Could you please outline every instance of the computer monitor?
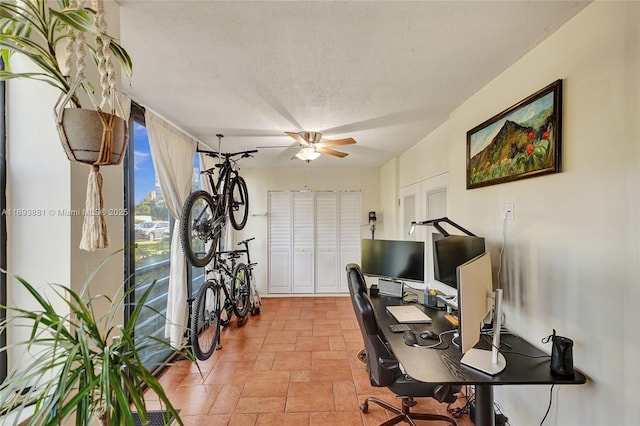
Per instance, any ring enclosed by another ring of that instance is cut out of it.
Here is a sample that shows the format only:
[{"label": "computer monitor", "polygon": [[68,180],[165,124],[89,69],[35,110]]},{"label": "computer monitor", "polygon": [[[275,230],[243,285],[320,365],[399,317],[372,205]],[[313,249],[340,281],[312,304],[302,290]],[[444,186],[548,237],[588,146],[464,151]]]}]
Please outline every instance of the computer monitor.
[{"label": "computer monitor", "polygon": [[457,268],[461,265],[485,252],[485,241],[482,237],[463,235],[453,235],[445,236],[439,233],[432,233],[433,247],[434,279],[454,289],[458,287],[457,280]]},{"label": "computer monitor", "polygon": [[361,267],[363,274],[372,276],[420,282],[424,282],[424,273],[425,269],[424,260],[424,242],[396,240],[375,240],[363,239],[361,243]]},{"label": "computer monitor", "polygon": [[[500,341],[502,290],[493,291],[490,252],[485,253],[457,267],[460,348],[464,355],[460,362],[489,374],[496,374],[506,367],[506,362],[502,354],[498,353]],[[473,348],[479,340],[484,319],[490,311],[491,305],[495,306],[493,319],[494,331],[492,350],[485,350]]]}]

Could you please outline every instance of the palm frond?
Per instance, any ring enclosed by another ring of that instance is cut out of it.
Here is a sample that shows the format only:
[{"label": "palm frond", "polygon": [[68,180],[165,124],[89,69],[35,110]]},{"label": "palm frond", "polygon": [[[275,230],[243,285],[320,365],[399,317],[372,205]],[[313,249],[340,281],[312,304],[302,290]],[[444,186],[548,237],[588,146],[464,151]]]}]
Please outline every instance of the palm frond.
[{"label": "palm frond", "polygon": [[[58,313],[53,304],[25,279],[14,276],[15,282],[22,286],[36,302],[37,308],[31,309],[3,306],[9,313],[6,320],[0,322],[0,333],[18,324],[29,331],[27,339],[11,346],[29,348],[33,357],[25,360],[20,369],[11,373],[0,389],[0,410],[20,412],[29,404],[34,404],[35,411],[30,424],[53,426],[62,424],[73,415],[78,426],[90,424],[92,417],[103,415],[114,424],[133,424],[132,408],[136,409],[142,420],[147,419],[146,403],[141,390],[146,387],[155,393],[166,410],[176,418],[179,424],[183,424],[160,383],[143,365],[140,354],[142,350],[155,346],[169,348],[195,361],[194,357],[187,351],[172,347],[168,342],[149,336],[134,336],[135,324],[139,319],[142,309],[150,309],[145,304],[152,292],[156,283],[149,285],[138,299],[128,323],[124,326],[112,324],[117,312],[121,312],[130,293],[126,292],[114,300],[106,314],[97,319],[93,306],[97,299],[113,300],[101,295],[90,297],[87,280],[79,293],[62,284],[51,284],[55,296],[65,301],[65,313]],[[24,398],[17,400],[14,392],[24,390]]]}]

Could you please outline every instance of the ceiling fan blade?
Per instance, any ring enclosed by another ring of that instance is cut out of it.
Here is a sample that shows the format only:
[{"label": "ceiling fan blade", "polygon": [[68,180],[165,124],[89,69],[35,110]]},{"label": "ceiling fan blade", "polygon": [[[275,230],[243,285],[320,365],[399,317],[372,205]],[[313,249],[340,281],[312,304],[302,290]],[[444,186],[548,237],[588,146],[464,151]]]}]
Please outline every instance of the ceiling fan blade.
[{"label": "ceiling fan blade", "polygon": [[320,153],[335,156],[340,158],[344,158],[349,154],[342,152],[327,148],[318,147],[316,143],[316,151]]},{"label": "ceiling fan blade", "polygon": [[286,134],[298,142],[300,145],[305,146],[309,146],[309,143],[301,137],[298,133],[290,132],[285,132],[285,134]]},{"label": "ceiling fan blade", "polygon": [[316,143],[316,147],[323,147],[336,146],[343,145],[356,144],[356,141],[352,138],[343,138],[345,139],[329,140],[323,141],[317,144]]}]

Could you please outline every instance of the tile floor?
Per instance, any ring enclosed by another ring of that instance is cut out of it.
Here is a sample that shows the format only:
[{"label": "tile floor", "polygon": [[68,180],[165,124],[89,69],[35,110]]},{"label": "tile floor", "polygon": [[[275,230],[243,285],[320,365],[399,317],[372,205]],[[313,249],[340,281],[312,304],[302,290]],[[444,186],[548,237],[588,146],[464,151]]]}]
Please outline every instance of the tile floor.
[{"label": "tile floor", "polygon": [[[400,402],[385,388],[372,387],[364,364],[356,358],[363,346],[362,339],[349,297],[307,297],[301,298],[264,298],[260,315],[248,317],[248,322],[239,328],[235,320],[223,330],[221,340],[223,348],[216,351],[209,360],[199,362],[201,376],[193,364],[179,360],[161,375],[160,380],[185,424],[189,426],[216,425],[311,425],[378,425],[389,418],[388,412],[371,403],[368,414],[361,413],[358,407],[365,397],[374,395],[398,406]],[[446,414],[447,404],[441,404],[430,398],[420,399],[414,410]],[[160,409],[159,404],[154,394],[147,393],[148,409]],[[458,426],[472,426],[469,416],[457,419]],[[417,424],[438,426],[446,423],[417,421]],[[462,399],[453,406],[462,406],[466,402]]]}]

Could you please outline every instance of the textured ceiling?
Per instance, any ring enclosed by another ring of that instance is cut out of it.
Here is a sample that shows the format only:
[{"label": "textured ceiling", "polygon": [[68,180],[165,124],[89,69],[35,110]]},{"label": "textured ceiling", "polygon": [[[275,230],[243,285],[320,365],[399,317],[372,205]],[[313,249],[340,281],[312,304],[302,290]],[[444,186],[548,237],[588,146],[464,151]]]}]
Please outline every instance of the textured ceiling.
[{"label": "textured ceiling", "polygon": [[[327,140],[353,136],[357,144],[337,148],[350,154],[342,159],[324,155],[311,163],[311,167],[378,167],[409,148],[446,120],[450,112],[554,31],[589,3],[584,1],[389,1],[385,2],[259,1],[164,1],[120,0],[122,42],[134,59],[134,77],[126,90],[132,97],[200,141],[217,149],[217,133],[225,134],[221,149],[226,152],[269,146],[296,146],[284,131],[321,131]],[[243,167],[308,167],[302,160],[290,160],[297,149],[275,148],[261,149],[254,159],[242,161]]]}]

